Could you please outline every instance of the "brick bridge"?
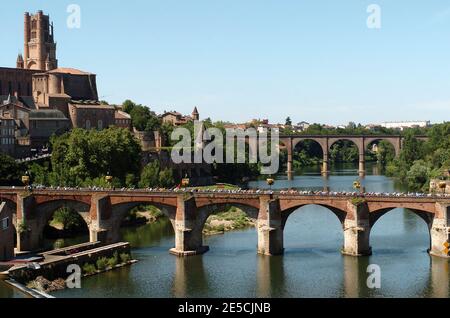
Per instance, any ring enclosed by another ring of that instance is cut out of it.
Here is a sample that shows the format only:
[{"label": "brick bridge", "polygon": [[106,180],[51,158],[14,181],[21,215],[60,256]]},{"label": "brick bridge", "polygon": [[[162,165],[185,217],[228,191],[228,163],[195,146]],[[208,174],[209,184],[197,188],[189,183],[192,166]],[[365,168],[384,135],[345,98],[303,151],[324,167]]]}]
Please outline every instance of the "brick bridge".
[{"label": "brick bridge", "polygon": [[[357,146],[359,153],[359,176],[365,176],[365,155],[367,147],[371,144],[378,141],[387,141],[393,146],[396,157],[400,154],[404,137],[399,135],[281,135],[280,140],[281,148],[286,149],[288,154],[287,171],[288,177],[292,179],[293,173],[293,152],[299,143],[306,140],[311,140],[316,142],[321,146],[323,154],[323,160],[322,175],[328,175],[329,154],[333,145],[337,142],[345,140],[353,142]],[[427,140],[427,136],[416,136],[417,139],[422,140]]]},{"label": "brick bridge", "polygon": [[232,205],[240,208],[250,217],[255,219],[258,238],[258,254],[274,255],[283,253],[283,231],[290,215],[296,210],[307,205],[319,205],[327,208],[339,218],[344,234],[344,244],[342,253],[357,256],[371,254],[371,248],[369,242],[371,229],[382,215],[396,208],[405,208],[419,215],[429,226],[431,242],[430,251],[433,255],[444,257],[449,255],[444,246],[449,242],[450,220],[450,197],[402,197],[365,195],[356,200],[350,196],[340,195],[314,195],[290,194],[282,192],[261,193],[172,192],[174,191],[152,192],[142,190],[128,191],[38,190],[27,192],[22,189],[13,189],[1,188],[0,193],[0,202],[6,202],[6,206],[12,213],[13,224],[20,229],[17,233],[17,250],[23,251],[39,249],[42,245],[44,228],[56,210],[64,206],[72,209],[81,215],[88,225],[90,233],[90,241],[101,241],[105,243],[114,243],[120,240],[119,230],[121,222],[131,208],[144,204],[158,207],[170,220],[175,232],[175,247],[170,251],[174,254],[185,256],[203,253],[209,249],[203,245],[202,231],[207,218],[212,214],[220,211],[227,205]]}]

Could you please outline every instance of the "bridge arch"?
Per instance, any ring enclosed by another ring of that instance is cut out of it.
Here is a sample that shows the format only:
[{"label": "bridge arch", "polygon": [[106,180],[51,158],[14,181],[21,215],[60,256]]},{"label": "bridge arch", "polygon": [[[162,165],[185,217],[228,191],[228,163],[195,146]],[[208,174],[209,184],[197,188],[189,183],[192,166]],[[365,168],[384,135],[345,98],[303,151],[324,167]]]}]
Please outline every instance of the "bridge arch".
[{"label": "bridge arch", "polygon": [[386,214],[394,210],[402,208],[406,211],[413,213],[420,217],[427,225],[430,230],[435,216],[434,211],[430,211],[429,209],[418,209],[414,205],[410,205],[406,204],[407,205],[399,205],[401,206],[396,205],[390,206],[377,210],[373,211],[369,213],[369,223],[371,228],[376,224],[378,220]]},{"label": "bridge arch", "polygon": [[[410,215],[414,215],[423,221],[425,223],[418,222],[426,225],[427,231],[426,233],[428,241],[428,245],[427,249],[431,251],[432,243],[432,235],[431,233],[435,216],[436,215],[427,211],[414,209],[404,208],[404,212]],[[372,238],[374,229],[379,222],[378,221],[383,218],[383,216],[390,214],[394,214],[394,211],[400,212],[398,207],[391,208],[381,209],[375,212],[369,213],[369,221],[370,225],[369,230],[369,239],[373,242]],[[382,247],[386,249],[386,246]]]},{"label": "bridge arch", "polygon": [[208,218],[212,215],[219,212],[223,212],[227,207],[235,207],[241,210],[250,218],[257,220],[259,213],[259,209],[251,205],[240,202],[223,202],[225,203],[210,204],[202,206],[197,209],[197,215],[196,228],[202,231]]},{"label": "bridge arch", "polygon": [[284,229],[289,218],[293,213],[298,211],[302,208],[308,206],[318,206],[326,208],[326,209],[334,214],[338,219],[342,226],[343,227],[344,227],[344,223],[347,216],[347,212],[337,207],[335,207],[325,204],[316,203],[313,203],[309,204],[301,204],[290,207],[282,211],[281,212],[281,219],[282,229]]},{"label": "bridge arch", "polygon": [[128,213],[134,208],[144,205],[154,206],[164,214],[171,222],[174,227],[176,212],[176,207],[171,205],[155,202],[152,200],[147,201],[143,200],[141,201],[125,202],[112,205],[111,209],[112,213],[111,220],[112,224],[115,228],[120,226],[123,220]]},{"label": "bridge arch", "polygon": [[292,141],[292,150],[294,151],[298,145],[302,142],[307,141],[312,141],[319,145],[322,151],[323,156],[327,151],[327,143],[326,138],[305,137],[297,137],[299,138],[294,138]]},{"label": "bridge arch", "polygon": [[365,154],[365,151],[363,137],[358,138],[350,137],[330,137],[328,141],[328,153],[330,153],[333,147],[337,142],[346,141],[353,143],[356,147],[358,149],[359,155],[361,155]]},{"label": "bridge arch", "polygon": [[365,138],[365,146],[370,146],[368,145],[375,143],[373,142],[385,141],[389,143],[393,147],[395,154],[395,155],[397,158],[400,154],[401,149],[400,148],[400,138],[396,138],[392,137],[393,138],[385,137],[379,137],[375,136],[373,137]]},{"label": "bridge arch", "polygon": [[[75,212],[80,215],[88,229],[91,223],[90,210],[90,204],[81,201],[64,199],[65,200],[60,199],[56,200],[50,200],[39,204],[35,206],[33,216],[34,214],[35,222],[31,222],[32,227],[30,230],[35,233],[38,237],[38,241],[40,246],[42,246],[44,237],[44,230],[48,223],[51,219],[56,211],[62,208],[67,208]],[[30,223],[31,219],[26,222]]]},{"label": "bridge arch", "polygon": [[111,205],[111,215],[107,220],[100,222],[102,223],[101,227],[108,229],[108,240],[111,242],[118,242],[120,239],[120,230],[122,223],[126,216],[133,208],[144,205],[147,205],[155,207],[159,210],[169,219],[172,226],[175,232],[175,227],[176,207],[169,204],[160,203],[153,200],[147,200],[143,199],[130,202],[122,202]]}]

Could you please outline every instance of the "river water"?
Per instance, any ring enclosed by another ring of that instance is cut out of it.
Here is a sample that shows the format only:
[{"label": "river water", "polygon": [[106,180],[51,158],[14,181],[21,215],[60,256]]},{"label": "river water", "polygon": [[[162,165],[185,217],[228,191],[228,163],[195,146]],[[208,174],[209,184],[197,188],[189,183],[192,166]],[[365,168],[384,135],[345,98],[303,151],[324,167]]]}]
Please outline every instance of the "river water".
[{"label": "river water", "polygon": [[[210,251],[204,255],[187,258],[178,258],[169,254],[168,250],[174,246],[174,235],[169,221],[165,219],[153,224],[140,227],[123,229],[123,239],[130,242],[133,247],[133,257],[139,260],[136,265],[82,280],[82,289],[68,289],[53,293],[57,297],[253,297],[449,297],[449,261],[428,256],[429,234],[425,222],[413,213],[400,209],[393,210],[378,221],[371,233],[372,256],[359,258],[340,255],[340,249],[343,244],[343,232],[337,217],[325,208],[317,206],[306,206],[297,211],[288,219],[284,234],[285,252],[284,256],[268,257],[256,255],[257,238],[255,228],[205,238],[205,244],[210,246]],[[320,176],[320,167],[309,168],[291,182],[281,177],[272,188],[296,187],[302,189],[321,189],[327,185],[332,190],[352,190],[353,181],[357,178],[357,166],[335,166],[327,181]],[[368,174],[364,181],[367,191],[390,191],[401,190],[401,186],[384,176],[380,175],[376,166],[368,165]],[[378,265],[381,271],[381,289],[371,289],[367,287],[367,267],[373,264]],[[16,297],[20,295],[0,285],[0,297]],[[264,181],[251,182],[251,187],[267,187]]]}]

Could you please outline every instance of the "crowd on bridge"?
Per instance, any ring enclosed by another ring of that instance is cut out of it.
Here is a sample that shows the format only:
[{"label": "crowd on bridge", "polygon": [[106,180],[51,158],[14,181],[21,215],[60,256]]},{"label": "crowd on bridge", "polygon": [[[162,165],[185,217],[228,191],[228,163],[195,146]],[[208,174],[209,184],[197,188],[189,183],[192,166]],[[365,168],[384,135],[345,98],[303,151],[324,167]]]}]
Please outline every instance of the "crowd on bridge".
[{"label": "crowd on bridge", "polygon": [[[167,188],[147,188],[143,189],[129,188],[121,188],[87,187],[48,187],[40,185],[34,185],[26,187],[29,191],[37,190],[46,191],[61,191],[100,192],[125,192],[148,193],[164,193],[162,194],[173,193],[226,194],[249,195],[276,195],[299,196],[317,196],[350,197],[378,197],[401,198],[450,198],[450,194],[442,193],[401,192],[373,192],[351,191],[310,190],[288,189],[279,189],[275,190],[269,189],[243,189],[239,188],[233,189],[209,188],[202,188],[178,187],[169,189]],[[23,189],[21,186],[16,189]]]}]

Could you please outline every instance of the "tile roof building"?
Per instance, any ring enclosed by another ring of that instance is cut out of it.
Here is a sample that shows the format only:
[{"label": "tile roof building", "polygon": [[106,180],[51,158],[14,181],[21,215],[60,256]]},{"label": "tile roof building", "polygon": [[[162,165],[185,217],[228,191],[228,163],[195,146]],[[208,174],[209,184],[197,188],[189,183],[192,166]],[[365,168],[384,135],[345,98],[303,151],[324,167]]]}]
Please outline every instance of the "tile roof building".
[{"label": "tile roof building", "polygon": [[[36,147],[47,143],[51,135],[62,133],[72,128],[103,129],[113,125],[125,128],[131,129],[131,118],[118,107],[101,104],[98,100],[98,94],[95,74],[72,68],[58,67],[58,61],[56,55],[56,45],[53,26],[48,15],[44,15],[42,10],[33,15],[25,13],[24,19],[24,48],[23,55],[19,54],[16,61],[16,68],[0,67],[0,114],[4,125],[12,119],[14,123],[14,134],[3,137],[8,147],[1,147],[0,151],[15,155],[14,147],[18,148],[25,145]],[[15,136],[15,140],[11,143],[11,136]]]}]

